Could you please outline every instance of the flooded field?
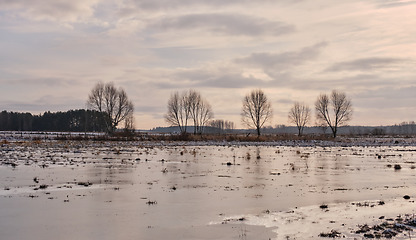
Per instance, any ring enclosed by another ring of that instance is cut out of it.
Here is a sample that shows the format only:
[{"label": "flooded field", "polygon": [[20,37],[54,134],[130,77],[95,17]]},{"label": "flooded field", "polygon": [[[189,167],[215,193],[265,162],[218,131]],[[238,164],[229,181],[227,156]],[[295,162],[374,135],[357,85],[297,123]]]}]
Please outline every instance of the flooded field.
[{"label": "flooded field", "polygon": [[[323,233],[338,232],[340,236],[362,239],[364,233],[356,232],[365,224],[379,224],[386,220],[397,221],[398,215],[403,219],[410,218],[415,208],[413,200],[416,195],[416,146],[333,147],[251,146],[240,144],[231,144],[227,146],[181,146],[158,144],[144,146],[139,143],[28,141],[20,143],[3,143],[0,149],[0,232],[3,239],[288,239],[306,239],[324,237]],[[397,231],[396,238],[416,237],[411,229]]]}]

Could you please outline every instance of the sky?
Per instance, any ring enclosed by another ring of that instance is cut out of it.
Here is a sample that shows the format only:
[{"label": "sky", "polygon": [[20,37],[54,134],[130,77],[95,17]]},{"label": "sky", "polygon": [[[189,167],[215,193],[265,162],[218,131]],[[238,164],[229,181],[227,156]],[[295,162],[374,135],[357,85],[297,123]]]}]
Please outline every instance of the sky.
[{"label": "sky", "polygon": [[[321,0],[88,0],[0,0],[0,110],[38,113],[86,108],[88,94],[97,82],[111,82],[125,90],[135,107],[135,124],[137,129],[148,129],[159,126],[168,126],[164,119],[168,99],[173,92],[195,89],[212,105],[215,119],[229,120],[242,127],[240,115],[243,97],[254,89],[262,89],[270,100],[273,108],[273,119],[268,125],[294,125],[288,122],[288,112],[295,101],[303,102],[312,108],[320,93],[329,93],[334,89],[345,92],[351,100],[354,111],[350,125],[365,125],[370,126],[387,125],[416,120],[416,1],[404,0],[355,0],[343,1]],[[311,124],[315,123],[314,113]]]}]

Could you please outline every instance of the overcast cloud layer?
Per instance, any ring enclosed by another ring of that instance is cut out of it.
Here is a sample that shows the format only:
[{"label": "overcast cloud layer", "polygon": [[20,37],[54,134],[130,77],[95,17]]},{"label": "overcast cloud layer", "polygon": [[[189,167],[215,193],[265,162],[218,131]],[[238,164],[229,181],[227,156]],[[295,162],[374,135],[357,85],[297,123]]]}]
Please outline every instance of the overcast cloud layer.
[{"label": "overcast cloud layer", "polygon": [[162,118],[166,111],[166,104],[171,93],[192,88],[199,91],[212,105],[216,119],[232,120],[240,127],[241,98],[252,89],[262,88],[271,100],[274,111],[274,118],[270,125],[283,124],[288,125],[287,113],[294,101],[306,102],[312,109],[317,96],[321,93],[328,93],[333,89],[345,91],[352,100],[354,111],[352,125],[384,125],[416,120],[416,114],[416,1],[384,0],[353,1],[303,0],[293,1],[249,0],[126,0],[122,1],[100,0],[0,0],[0,110],[21,111],[36,113],[84,108],[89,91],[98,81],[111,82],[124,88],[135,105],[136,128],[144,129],[167,125]]}]

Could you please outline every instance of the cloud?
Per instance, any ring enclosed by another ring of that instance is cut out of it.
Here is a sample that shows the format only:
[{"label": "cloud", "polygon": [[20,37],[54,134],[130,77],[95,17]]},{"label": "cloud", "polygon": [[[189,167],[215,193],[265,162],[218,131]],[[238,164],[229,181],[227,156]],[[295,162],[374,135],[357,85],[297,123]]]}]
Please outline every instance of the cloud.
[{"label": "cloud", "polygon": [[[218,8],[228,6],[250,4],[257,4],[274,2],[271,0],[257,0],[254,2],[250,0],[226,0],[228,1],[220,0],[171,0],[131,0],[126,2],[126,6],[133,7],[145,10],[153,10],[151,11],[160,10],[168,10],[180,8],[186,8],[199,6],[212,7]],[[284,1],[289,3],[292,1]],[[298,2],[297,0],[292,2]]]},{"label": "cloud", "polygon": [[150,114],[157,112],[157,113],[161,113],[165,111],[166,109],[166,107],[164,106],[160,106],[160,105],[156,107],[154,106],[149,106],[146,104],[142,104],[144,105],[139,105],[135,106],[134,112],[135,110],[136,114],[137,112],[142,113],[152,113]]},{"label": "cloud", "polygon": [[30,111],[35,113],[39,113],[47,111],[66,111],[70,109],[79,109],[84,108],[85,104],[84,100],[75,99],[69,96],[61,96],[43,95],[38,98],[27,100],[28,99],[16,101],[4,101],[0,104],[0,108],[5,110],[12,111],[24,111],[22,112]]},{"label": "cloud", "polygon": [[162,89],[175,89],[198,88],[208,87],[213,88],[242,88],[254,86],[263,85],[264,81],[251,76],[243,76],[242,72],[235,69],[231,67],[229,68],[218,67],[214,68],[202,68],[186,69],[178,69],[171,72],[169,76],[165,80],[151,83]]},{"label": "cloud", "polygon": [[20,16],[31,19],[36,20],[65,21],[63,22],[76,22],[86,18],[92,16],[94,12],[94,7],[98,2],[100,0],[72,0],[70,1],[64,0],[0,0],[0,12],[9,11],[16,11]]},{"label": "cloud", "polygon": [[405,121],[415,120],[416,116],[416,108],[414,104],[416,97],[414,93],[416,90],[416,85],[405,87],[396,87],[400,85],[389,87],[373,88],[354,95],[352,98],[353,106],[357,111],[357,115],[360,120],[357,124],[363,124],[363,122],[370,122],[374,125],[379,124],[396,124]]},{"label": "cloud", "polygon": [[272,53],[266,52],[254,53],[246,57],[238,58],[234,60],[235,63],[254,67],[258,67],[266,69],[279,68],[286,68],[296,66],[305,62],[315,59],[321,53],[322,49],[328,45],[325,41],[314,45],[310,47],[306,47],[298,51],[294,51],[279,53]]},{"label": "cloud", "polygon": [[397,87],[397,84],[396,87],[392,86],[379,88],[377,89],[368,90],[364,92],[357,94],[358,97],[364,99],[376,99],[380,100],[381,99],[386,101],[387,102],[405,101],[410,106],[414,105],[414,104],[416,97],[414,93],[416,92],[416,85],[407,86],[403,87]]},{"label": "cloud", "polygon": [[240,14],[206,13],[202,14],[191,14],[172,17],[168,17],[160,19],[152,23],[147,27],[149,31],[156,31],[154,30],[165,31],[192,30],[201,30],[208,31],[214,34],[222,35],[226,35],[249,36],[253,37],[265,35],[270,35],[277,36],[295,32],[295,26],[279,21],[270,21],[266,19]]},{"label": "cloud", "polygon": [[372,57],[368,58],[363,58],[350,61],[343,62],[337,63],[333,65],[325,70],[329,72],[348,71],[363,71],[386,70],[394,68],[406,61],[405,59],[395,58]]},{"label": "cloud", "polygon": [[79,84],[79,81],[75,79],[66,78],[66,79],[56,77],[54,78],[34,78],[16,79],[4,81],[4,83],[6,83],[12,85],[21,85],[25,86],[34,85],[38,87],[40,86],[49,87],[61,87],[70,86],[75,84]]},{"label": "cloud", "polygon": [[315,59],[320,55],[322,51],[328,44],[324,42],[308,47],[303,48],[297,51],[291,51],[280,53],[253,53],[248,56],[221,61],[211,63],[192,68],[179,68],[163,72],[159,71],[160,75],[157,82],[151,83],[158,88],[166,89],[185,88],[189,87],[194,88],[201,88],[205,87],[230,89],[228,88],[241,89],[251,87],[263,87],[272,88],[277,86],[284,87],[302,88],[306,85],[314,85],[310,79],[303,79],[298,77],[294,77],[294,72],[293,68]]},{"label": "cloud", "polygon": [[[89,92],[97,81],[113,81],[117,86],[124,87],[136,105],[138,127],[164,124],[163,120],[167,99],[172,91],[193,88],[202,92],[212,104],[216,113],[229,114],[227,118],[238,121],[242,95],[250,89],[261,88],[265,90],[282,111],[289,107],[290,101],[299,99],[312,104],[319,92],[329,92],[333,89],[344,91],[352,98],[357,109],[383,109],[386,105],[406,107],[415,102],[413,89],[388,92],[393,88],[414,86],[416,73],[414,68],[416,56],[412,50],[415,46],[414,15],[416,1],[383,0],[336,2],[327,0],[318,2],[285,0],[279,1],[265,0],[123,0],[0,0],[0,33],[1,37],[0,76],[0,100],[3,107],[12,110],[65,110],[83,107]],[[373,121],[383,123],[387,119],[379,118]],[[70,32],[65,26],[73,27]],[[406,95],[407,99],[397,100]],[[68,99],[58,99],[67,95]]]},{"label": "cloud", "polygon": [[207,79],[203,79],[198,83],[194,85],[201,87],[226,88],[243,88],[256,86],[265,84],[263,83],[265,82],[252,76],[242,76],[242,74],[236,73],[224,73],[220,74],[217,74]]},{"label": "cloud", "polygon": [[389,8],[400,7],[405,6],[412,5],[416,4],[416,1],[412,1],[396,0],[380,0],[376,1],[379,2],[378,7],[381,8]]}]

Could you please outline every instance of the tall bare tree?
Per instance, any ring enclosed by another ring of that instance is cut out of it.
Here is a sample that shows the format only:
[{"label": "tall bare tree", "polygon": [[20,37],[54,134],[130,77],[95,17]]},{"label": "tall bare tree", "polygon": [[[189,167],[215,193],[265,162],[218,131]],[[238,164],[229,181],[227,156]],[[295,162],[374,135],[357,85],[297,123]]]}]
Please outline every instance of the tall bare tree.
[{"label": "tall bare tree", "polygon": [[246,126],[251,128],[255,128],[258,136],[261,134],[261,129],[265,123],[271,119],[273,114],[271,104],[267,97],[261,89],[257,89],[259,90],[254,90],[250,93],[244,97],[242,111],[241,115],[242,117],[242,121]]},{"label": "tall bare tree", "polygon": [[106,84],[99,82],[95,86],[91,91],[87,101],[87,105],[89,108],[106,114],[106,124],[108,133],[113,133],[119,124],[129,118],[132,117],[134,109],[132,102],[128,98],[126,92],[121,88],[117,89],[113,83],[106,83]]},{"label": "tall bare tree", "polygon": [[338,127],[346,124],[351,119],[353,111],[351,101],[347,98],[345,93],[333,90],[330,96],[323,94],[320,95],[315,103],[316,114],[316,118],[319,125],[326,125],[331,129],[334,139],[337,135]]},{"label": "tall bare tree", "polygon": [[309,121],[310,119],[310,114],[311,110],[310,109],[306,104],[298,102],[295,102],[293,106],[290,110],[288,116],[290,122],[296,124],[298,130],[298,134],[300,137],[303,133],[304,128]]},{"label": "tall bare tree", "polygon": [[205,126],[206,126],[209,120],[213,118],[213,112],[210,104],[204,99],[202,97],[200,93],[195,91],[196,90],[189,90],[189,91],[186,95],[187,103],[189,107],[190,111],[191,118],[193,119],[194,127],[194,134],[202,134]]},{"label": "tall bare tree", "polygon": [[173,126],[178,126],[180,130],[181,134],[186,134],[188,121],[190,117],[190,110],[188,106],[187,108],[187,100],[184,94],[180,94],[179,92],[174,92],[171,96],[168,101],[168,108],[167,113],[165,116],[165,120],[170,124]]},{"label": "tall bare tree", "polygon": [[168,102],[168,111],[165,116],[165,120],[172,125],[178,126],[182,134],[186,133],[187,129],[188,121],[192,119],[194,126],[194,134],[202,134],[204,128],[209,120],[212,119],[213,115],[212,109],[209,103],[204,99],[202,97],[200,93],[194,90],[189,90],[181,94],[176,92],[172,95]]}]

